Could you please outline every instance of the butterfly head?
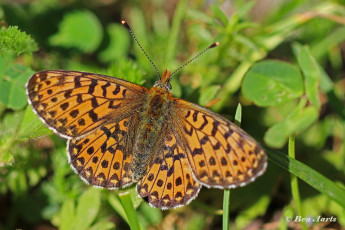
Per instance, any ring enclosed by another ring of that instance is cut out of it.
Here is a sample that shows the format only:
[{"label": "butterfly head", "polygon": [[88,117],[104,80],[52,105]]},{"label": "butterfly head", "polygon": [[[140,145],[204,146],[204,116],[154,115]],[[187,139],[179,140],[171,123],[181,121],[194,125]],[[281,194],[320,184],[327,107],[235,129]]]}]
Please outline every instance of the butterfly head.
[{"label": "butterfly head", "polygon": [[159,80],[155,82],[154,87],[158,87],[164,89],[169,92],[171,91],[172,87],[170,83],[170,79],[172,74],[171,75],[171,71],[169,71],[166,69],[165,69],[162,75]]}]

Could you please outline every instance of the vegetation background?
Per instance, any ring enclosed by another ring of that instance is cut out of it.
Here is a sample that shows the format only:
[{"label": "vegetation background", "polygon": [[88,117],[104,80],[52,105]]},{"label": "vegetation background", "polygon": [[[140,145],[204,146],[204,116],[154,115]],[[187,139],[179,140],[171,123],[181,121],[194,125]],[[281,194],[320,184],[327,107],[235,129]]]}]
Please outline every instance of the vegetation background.
[{"label": "vegetation background", "polygon": [[[1,0],[0,5],[0,229],[228,229],[230,224],[231,229],[345,229],[345,96],[344,60],[345,36],[345,0],[240,1],[160,0],[126,1],[104,0]],[[128,22],[139,40],[161,72],[165,68],[174,70],[193,56],[217,40],[221,46],[209,51],[175,75],[172,80],[173,95],[208,107],[233,121],[238,102],[242,104],[242,127],[265,146],[270,160],[267,172],[254,183],[231,191],[230,206],[227,200],[228,192],[223,196],[223,190],[203,188],[198,197],[189,206],[167,211],[152,208],[138,197],[134,187],[123,191],[109,191],[96,189],[83,183],[68,165],[64,140],[56,136],[41,123],[28,105],[25,93],[25,84],[31,75],[37,71],[53,69],[79,70],[116,76],[148,87],[152,86],[157,77],[151,65],[122,25],[121,19]],[[308,222],[289,221],[297,216],[304,218],[335,218]]]}]

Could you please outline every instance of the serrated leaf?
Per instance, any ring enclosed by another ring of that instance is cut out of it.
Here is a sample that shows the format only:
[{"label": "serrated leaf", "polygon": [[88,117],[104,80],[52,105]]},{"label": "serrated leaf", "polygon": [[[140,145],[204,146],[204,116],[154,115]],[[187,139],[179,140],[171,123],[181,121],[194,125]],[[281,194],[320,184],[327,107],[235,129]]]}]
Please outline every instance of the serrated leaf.
[{"label": "serrated leaf", "polygon": [[301,75],[297,68],[290,64],[279,61],[263,61],[256,64],[247,72],[244,78],[242,86],[242,91],[245,97],[252,101],[257,105],[262,106],[275,106],[296,98],[303,94],[303,80]]},{"label": "serrated leaf", "polygon": [[307,46],[303,46],[300,51],[297,57],[298,63],[303,73],[305,80],[304,84],[305,86],[305,91],[307,96],[313,105],[320,109],[319,88],[321,76],[318,65],[317,65],[316,61],[313,56],[312,56],[308,47]]},{"label": "serrated leaf", "polygon": [[303,107],[305,103],[300,103],[300,105],[293,110],[289,116],[284,119],[280,122],[271,127],[266,133],[264,137],[264,140],[266,144],[272,147],[279,148],[283,147],[287,140],[289,136],[294,135],[310,126],[318,117],[318,110],[313,106],[307,107]]},{"label": "serrated leaf", "polygon": [[31,37],[31,36],[19,30],[18,26],[9,26],[8,28],[2,27],[0,29],[0,51],[1,53],[5,53],[19,55],[23,53],[30,53],[35,52],[38,48],[37,44],[35,42]]},{"label": "serrated leaf", "polygon": [[78,200],[78,203],[76,211],[75,225],[76,229],[83,230],[89,228],[95,219],[98,213],[100,206],[100,190],[96,188],[91,188],[84,192]]},{"label": "serrated leaf", "polygon": [[51,37],[50,37],[49,41],[52,45],[57,46],[61,46],[67,48],[74,48],[78,49],[83,52],[91,52],[97,49],[101,42],[103,35],[102,26],[98,19],[92,12],[85,10],[81,11],[77,11],[71,12],[66,14],[63,19],[59,26],[59,32]]}]

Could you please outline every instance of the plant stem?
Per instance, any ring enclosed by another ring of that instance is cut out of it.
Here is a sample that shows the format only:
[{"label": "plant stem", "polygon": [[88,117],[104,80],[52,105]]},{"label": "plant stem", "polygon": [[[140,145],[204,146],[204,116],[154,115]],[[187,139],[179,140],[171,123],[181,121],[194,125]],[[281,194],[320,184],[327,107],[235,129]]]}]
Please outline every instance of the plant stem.
[{"label": "plant stem", "polygon": [[[298,182],[298,178],[295,175],[291,174],[291,187],[292,197],[296,205],[297,211],[298,209],[298,214],[303,218],[304,218],[304,214],[301,203],[299,192]],[[290,157],[295,159],[295,137],[290,135],[289,140],[288,153]],[[303,230],[307,230],[308,229],[306,224],[305,222],[301,222],[301,225]]]}]

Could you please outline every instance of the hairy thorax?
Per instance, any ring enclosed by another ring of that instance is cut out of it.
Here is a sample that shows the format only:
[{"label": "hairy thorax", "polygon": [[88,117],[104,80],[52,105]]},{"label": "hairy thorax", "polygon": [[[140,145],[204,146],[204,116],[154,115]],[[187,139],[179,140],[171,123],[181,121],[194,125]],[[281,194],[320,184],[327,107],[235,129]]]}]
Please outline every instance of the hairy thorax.
[{"label": "hairy thorax", "polygon": [[134,150],[134,156],[133,160],[132,171],[133,179],[137,180],[141,179],[147,170],[147,166],[151,160],[155,158],[157,153],[158,143],[162,143],[160,140],[164,131],[164,124],[168,121],[169,111],[171,111],[170,107],[172,106],[171,96],[170,92],[167,91],[158,87],[153,87],[147,96],[145,105],[140,113],[141,120],[139,124],[138,132],[136,134]]}]

